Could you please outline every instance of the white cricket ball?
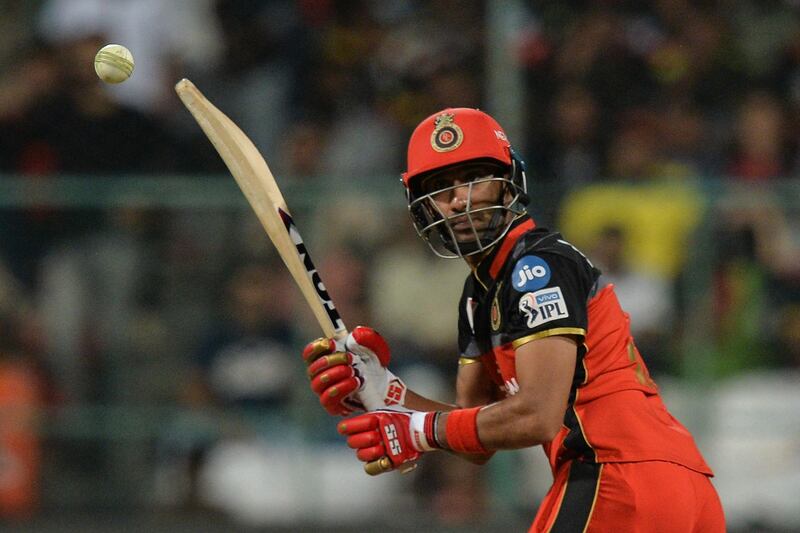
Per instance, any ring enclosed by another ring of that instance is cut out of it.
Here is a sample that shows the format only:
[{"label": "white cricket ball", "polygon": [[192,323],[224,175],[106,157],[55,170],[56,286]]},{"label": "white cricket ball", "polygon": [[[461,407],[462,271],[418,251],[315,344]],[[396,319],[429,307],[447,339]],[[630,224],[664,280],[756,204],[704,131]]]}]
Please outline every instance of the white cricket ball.
[{"label": "white cricket ball", "polygon": [[117,44],[108,44],[100,49],[95,56],[94,65],[95,70],[99,78],[105,82],[115,84],[120,83],[126,80],[132,75],[134,68],[134,60],[130,51],[124,46]]}]

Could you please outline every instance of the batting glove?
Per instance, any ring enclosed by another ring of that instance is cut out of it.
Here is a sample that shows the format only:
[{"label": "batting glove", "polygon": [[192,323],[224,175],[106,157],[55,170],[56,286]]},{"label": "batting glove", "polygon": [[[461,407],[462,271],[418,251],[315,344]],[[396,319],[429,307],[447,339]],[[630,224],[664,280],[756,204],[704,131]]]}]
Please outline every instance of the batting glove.
[{"label": "batting glove", "polygon": [[308,367],[307,371],[313,392],[319,396],[320,403],[330,414],[342,416],[365,411],[365,406],[372,409],[403,405],[407,388],[403,382],[386,368],[390,360],[390,350],[385,340],[374,329],[358,326],[343,340],[320,338],[308,344],[303,351],[303,357]]},{"label": "batting glove", "polygon": [[438,412],[424,412],[392,409],[376,411],[360,415],[340,422],[337,427],[339,433],[346,436],[348,446],[356,451],[357,458],[365,462],[364,469],[370,475],[376,475],[397,469],[404,473],[416,468],[416,462],[423,453],[440,448],[435,439],[435,429]]}]

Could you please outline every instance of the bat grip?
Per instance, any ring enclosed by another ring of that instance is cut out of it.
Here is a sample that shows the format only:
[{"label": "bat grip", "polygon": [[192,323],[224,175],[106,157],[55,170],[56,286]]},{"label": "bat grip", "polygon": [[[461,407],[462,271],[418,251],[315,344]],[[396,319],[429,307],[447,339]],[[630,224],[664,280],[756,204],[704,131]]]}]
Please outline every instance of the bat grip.
[{"label": "bat grip", "polygon": [[[364,465],[364,469],[367,474],[371,476],[374,476],[393,470],[392,464],[390,460],[386,455],[374,461],[369,462]],[[397,470],[402,474],[406,474],[417,468],[417,462],[402,464]]]}]

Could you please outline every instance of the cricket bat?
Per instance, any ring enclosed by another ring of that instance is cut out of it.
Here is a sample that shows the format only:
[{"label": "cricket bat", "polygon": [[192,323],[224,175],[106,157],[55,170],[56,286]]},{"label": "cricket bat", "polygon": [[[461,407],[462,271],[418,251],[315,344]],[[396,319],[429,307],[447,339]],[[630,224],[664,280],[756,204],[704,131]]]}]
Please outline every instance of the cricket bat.
[{"label": "cricket bat", "polygon": [[[210,102],[189,79],[183,79],[176,84],[175,89],[179,97],[216,149],[240,187],[303,295],[326,337],[344,338],[348,332],[313,263],[293,220],[275,179],[265,160],[250,140],[234,122]],[[365,464],[365,472],[373,475],[389,470],[391,465],[387,457]],[[384,408],[384,404],[376,405],[362,401],[368,411]],[[400,471],[404,473],[411,470],[413,466]]]},{"label": "cricket bat", "polygon": [[174,86],[178,96],[214,146],[238,184],[296,283],[324,333],[326,337],[344,338],[348,332],[313,263],[274,177],[265,160],[250,140],[234,122],[210,102],[190,80],[184,78]]}]

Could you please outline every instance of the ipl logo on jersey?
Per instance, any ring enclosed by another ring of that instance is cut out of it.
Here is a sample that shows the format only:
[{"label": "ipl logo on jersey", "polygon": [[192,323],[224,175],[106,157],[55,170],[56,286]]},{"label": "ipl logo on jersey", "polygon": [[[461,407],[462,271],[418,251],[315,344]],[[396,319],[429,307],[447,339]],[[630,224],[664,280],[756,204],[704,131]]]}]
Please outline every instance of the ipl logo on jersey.
[{"label": "ipl logo on jersey", "polygon": [[554,287],[524,294],[520,299],[519,304],[519,310],[526,318],[526,325],[530,328],[534,328],[542,324],[555,320],[569,317],[569,312],[566,306],[560,287]]},{"label": "ipl logo on jersey", "polygon": [[529,255],[518,260],[514,267],[511,281],[515,289],[519,292],[535,291],[546,286],[550,280],[551,274],[549,266],[544,260],[536,256]]}]

